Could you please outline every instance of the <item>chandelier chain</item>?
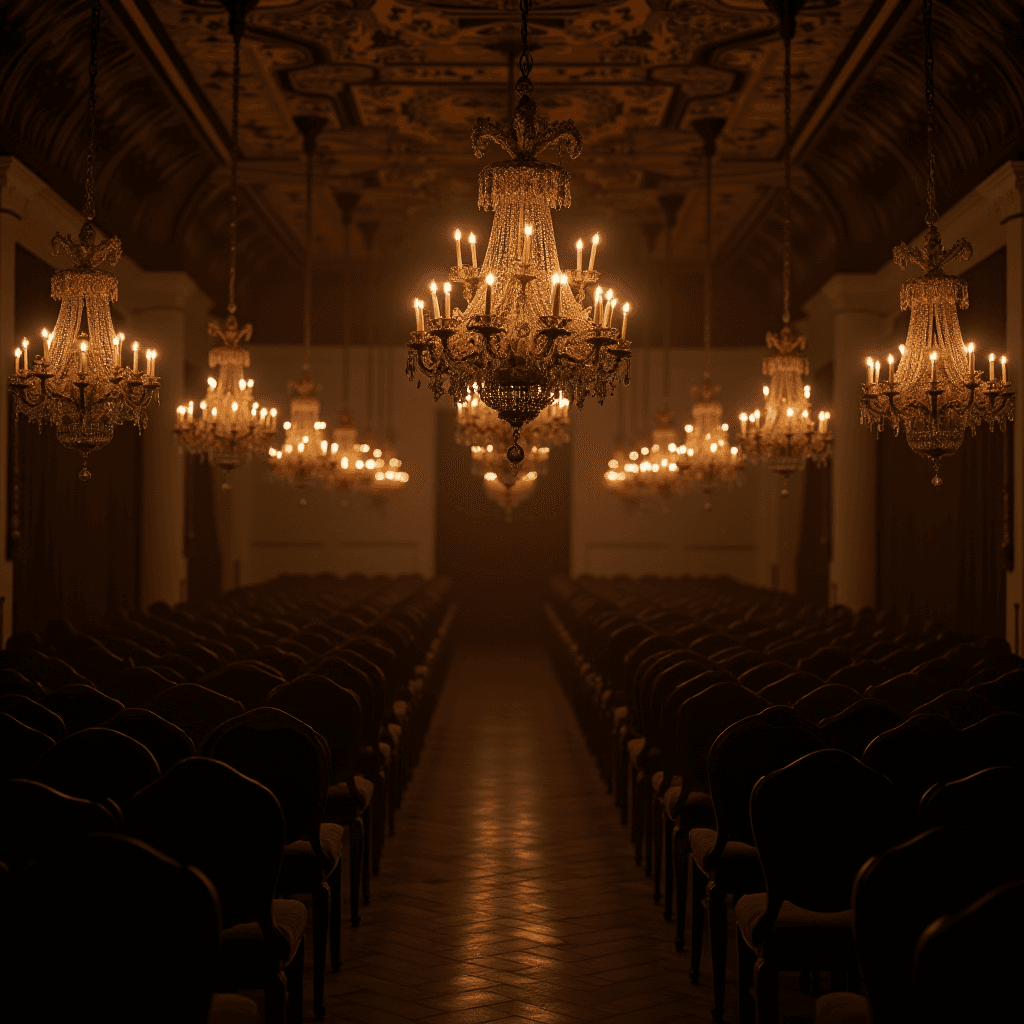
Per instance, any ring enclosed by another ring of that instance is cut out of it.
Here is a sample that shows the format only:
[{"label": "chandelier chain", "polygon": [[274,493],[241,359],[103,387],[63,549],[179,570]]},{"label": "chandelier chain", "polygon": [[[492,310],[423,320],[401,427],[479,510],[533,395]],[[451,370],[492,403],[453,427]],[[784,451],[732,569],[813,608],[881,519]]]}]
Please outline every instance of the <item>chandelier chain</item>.
[{"label": "chandelier chain", "polygon": [[306,146],[305,242],[306,246],[306,255],[304,275],[304,307],[303,330],[304,355],[303,370],[308,371],[311,351],[313,271],[313,166],[315,147],[315,141]]},{"label": "chandelier chain", "polygon": [[704,320],[703,327],[704,357],[704,379],[710,378],[711,320],[712,278],[711,266],[712,262],[712,221],[713,207],[712,184],[712,164],[714,151],[712,146],[706,146],[705,153],[705,256],[704,281]]},{"label": "chandelier chain", "polygon": [[783,238],[783,324],[788,325],[790,320],[791,262],[791,217],[792,213],[791,188],[791,96],[792,92],[791,71],[791,34],[789,30],[788,2],[783,2],[784,86],[784,205]]},{"label": "chandelier chain", "polygon": [[94,195],[95,177],[96,125],[96,84],[98,69],[97,59],[101,8],[100,0],[93,0],[91,9],[90,32],[89,87],[87,106],[87,126],[88,144],[86,164],[85,202],[84,211],[85,219],[90,222],[94,219],[95,213]]},{"label": "chandelier chain", "polygon": [[667,409],[670,393],[670,356],[672,325],[673,301],[673,293],[671,285],[672,273],[672,232],[674,224],[674,214],[666,207],[665,245],[666,267],[666,277],[664,293],[667,297],[664,320],[663,387],[663,395]]},{"label": "chandelier chain", "polygon": [[521,54],[519,60],[520,78],[516,84],[515,89],[518,94],[523,97],[529,97],[532,93],[533,87],[529,77],[533,67],[533,59],[529,48],[528,31],[528,23],[532,0],[520,0],[521,24]]},{"label": "chandelier chain", "polygon": [[236,311],[237,225],[238,211],[238,191],[237,187],[239,150],[240,59],[240,49],[245,27],[245,20],[242,16],[232,21],[233,49],[232,106],[230,185],[230,235],[228,312],[233,316]]},{"label": "chandelier chain", "polygon": [[935,116],[934,85],[934,57],[932,35],[932,0],[924,0],[923,9],[923,17],[925,56],[926,143],[927,147],[928,174],[927,189],[927,211],[926,222],[929,227],[934,225],[937,220],[935,185],[934,122]]}]

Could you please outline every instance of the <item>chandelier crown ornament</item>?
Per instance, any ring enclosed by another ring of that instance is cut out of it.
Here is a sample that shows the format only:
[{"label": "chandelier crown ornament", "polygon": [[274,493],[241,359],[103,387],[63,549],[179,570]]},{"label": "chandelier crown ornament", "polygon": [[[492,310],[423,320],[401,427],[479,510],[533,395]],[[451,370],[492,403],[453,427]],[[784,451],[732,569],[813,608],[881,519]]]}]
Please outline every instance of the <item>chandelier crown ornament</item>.
[{"label": "chandelier crown ornament", "polygon": [[88,456],[110,443],[117,425],[131,424],[141,431],[147,424],[146,409],[159,394],[160,380],[155,374],[156,349],[146,349],[146,371],[139,371],[139,342],[133,342],[133,368],[122,366],[123,333],[115,332],[109,306],[119,295],[116,275],[100,268],[103,262],[115,267],[121,256],[121,241],[115,237],[97,241],[94,220],[97,55],[101,9],[99,0],[93,0],[91,14],[84,223],[76,240],[70,234],[55,233],[51,244],[54,255],[70,255],[74,265],[54,272],[50,296],[61,304],[53,332],[44,330],[42,351],[30,362],[31,343],[25,338],[15,352],[15,374],[8,380],[16,416],[23,414],[42,431],[43,424],[53,424],[59,443],[83,456],[79,479],[89,481]]},{"label": "chandelier crown ornament", "polygon": [[782,326],[778,332],[767,331],[766,344],[773,352],[763,360],[762,372],[771,379],[763,389],[765,404],[763,418],[760,409],[740,415],[741,427],[740,447],[751,464],[763,464],[783,478],[782,496],[788,496],[788,478],[803,469],[808,459],[820,466],[828,462],[833,448],[829,413],[822,411],[815,418],[811,404],[811,387],[803,381],[810,371],[809,361],[801,354],[806,348],[805,338],[791,326],[792,213],[791,155],[792,141],[792,84],[791,43],[796,30],[795,16],[802,5],[802,0],[772,0],[770,5],[779,18],[779,33],[783,42],[784,64],[784,142]]},{"label": "chandelier crown ornament", "polygon": [[925,274],[901,283],[900,308],[911,311],[906,343],[901,345],[898,367],[892,354],[888,355],[888,379],[881,381],[881,361],[868,358],[867,381],[862,385],[861,422],[881,433],[888,422],[896,434],[903,425],[910,448],[931,462],[934,472],[931,483],[938,488],[942,482],[939,472],[941,461],[959,450],[967,428],[974,434],[981,423],[1004,430],[1014,415],[1015,394],[1007,378],[1006,357],[1001,358],[1001,376],[997,377],[994,353],[990,355],[987,379],[975,367],[975,344],[963,344],[956,308],[968,308],[968,284],[960,277],[945,274],[944,266],[955,260],[969,260],[973,254],[971,244],[961,237],[948,249],[944,248],[937,227],[935,182],[932,0],[923,0],[927,170],[925,240],[919,248],[901,242],[893,251],[894,262],[902,270],[915,263]]},{"label": "chandelier crown ornament", "polygon": [[626,335],[630,305],[596,289],[591,306],[586,306],[586,288],[600,279],[594,267],[599,236],[593,236],[589,268],[583,270],[581,241],[577,243],[577,270],[562,273],[550,211],[570,204],[568,173],[558,166],[537,160],[535,155],[556,144],[568,155],[578,155],[582,138],[570,121],[551,123],[537,114],[529,78],[532,62],[528,42],[529,0],[521,0],[522,52],[519,64],[521,75],[515,87],[521,98],[510,121],[495,125],[485,118],[477,122],[471,140],[478,157],[490,141],[504,148],[513,159],[486,166],[481,173],[478,206],[495,214],[484,260],[478,265],[476,239],[470,234],[471,266],[464,265],[461,231],[455,231],[456,263],[450,277],[461,284],[467,308],[453,310],[451,290],[445,288],[443,317],[436,282],[431,287],[432,317],[421,299],[414,300],[415,329],[410,340],[407,371],[411,380],[420,372],[428,381],[436,399],[445,393],[458,401],[475,387],[481,399],[513,430],[506,455],[515,467],[526,457],[519,433],[560,395],[578,406],[591,394],[601,401],[628,375],[630,348]]},{"label": "chandelier crown ornament", "polygon": [[[213,320],[208,326],[208,333],[222,342],[208,352],[208,365],[218,375],[207,378],[207,396],[197,404],[193,400],[178,406],[175,430],[182,450],[189,454],[200,456],[226,471],[236,468],[258,451],[265,451],[276,434],[277,410],[263,405],[253,397],[254,381],[242,372],[250,366],[250,354],[243,346],[252,338],[252,324],[240,326],[236,314],[237,242],[238,196],[237,191],[240,73],[240,48],[245,29],[245,15],[255,4],[249,0],[222,0],[230,16],[229,23],[233,41],[233,52],[228,295],[227,316],[222,326]],[[221,487],[230,489],[226,479]]]}]

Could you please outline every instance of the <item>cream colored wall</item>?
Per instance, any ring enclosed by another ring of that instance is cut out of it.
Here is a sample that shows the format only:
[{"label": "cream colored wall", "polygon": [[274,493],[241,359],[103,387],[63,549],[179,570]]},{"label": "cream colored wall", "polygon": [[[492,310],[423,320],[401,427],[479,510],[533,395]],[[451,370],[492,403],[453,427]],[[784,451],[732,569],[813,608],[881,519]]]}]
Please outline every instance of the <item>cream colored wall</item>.
[{"label": "cream colored wall", "polygon": [[[237,561],[238,579],[243,585],[267,580],[285,572],[390,575],[416,572],[428,577],[434,573],[435,401],[425,386],[417,388],[404,375],[405,348],[391,346],[390,355],[395,430],[398,453],[411,477],[407,490],[379,500],[365,495],[308,489],[300,493],[272,477],[262,460],[233,472],[231,491],[218,490],[220,535],[225,587],[234,585]],[[279,408],[279,423],[287,419],[289,381],[301,379],[301,347],[253,344],[251,370],[258,398]],[[323,419],[333,430],[342,406],[342,349],[334,346],[315,346],[310,376],[318,383]],[[367,348],[353,347],[350,353],[350,412],[361,433],[367,428]],[[383,437],[384,421],[377,415],[376,434]]]}]

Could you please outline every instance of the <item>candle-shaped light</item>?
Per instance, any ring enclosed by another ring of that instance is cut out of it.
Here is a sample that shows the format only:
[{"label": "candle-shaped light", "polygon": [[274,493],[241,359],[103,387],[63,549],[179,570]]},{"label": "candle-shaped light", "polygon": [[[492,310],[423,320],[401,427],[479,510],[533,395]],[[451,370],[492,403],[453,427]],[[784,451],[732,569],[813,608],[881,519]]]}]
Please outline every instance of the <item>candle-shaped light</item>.
[{"label": "candle-shaped light", "polygon": [[596,253],[600,238],[599,234],[595,233],[592,237],[592,244],[589,263],[589,270],[592,271],[595,269]]},{"label": "candle-shaped light", "polygon": [[557,272],[552,274],[551,281],[550,297],[549,300],[552,311],[552,316],[558,315],[555,312],[555,304],[559,281],[559,275]]},{"label": "candle-shaped light", "polygon": [[[825,416],[824,412],[819,412],[818,417],[818,429],[819,433],[824,433],[825,430],[824,426],[825,420]],[[890,363],[892,359],[890,356]]]},{"label": "candle-shaped light", "polygon": [[565,273],[558,275],[558,285],[555,291],[555,296],[553,304],[553,311],[552,315],[555,317],[560,317],[560,305],[561,301],[562,287],[568,285],[568,277]]},{"label": "candle-shaped light", "polygon": [[133,341],[132,345],[133,359],[133,372],[138,373],[139,356],[138,355],[140,346],[138,341]]},{"label": "candle-shaped light", "polygon": [[473,232],[468,237],[471,253],[471,262],[474,269],[478,267],[477,260],[476,236]]},{"label": "candle-shaped light", "polygon": [[936,350],[932,350],[929,357],[931,366],[931,374],[930,378],[933,385],[936,381],[936,372],[938,356],[938,352]]},{"label": "candle-shaped light", "polygon": [[990,352],[989,359],[989,380],[994,382],[995,378],[995,354]]},{"label": "candle-shaped light", "polygon": [[626,333],[630,308],[630,303],[626,302],[623,306],[623,316],[620,334],[620,340],[624,341],[626,338]]},{"label": "candle-shaped light", "polygon": [[968,359],[968,369],[969,375],[973,378],[975,367],[975,346],[974,342],[969,342],[966,348]]},{"label": "candle-shaped light", "polygon": [[[1000,360],[1001,364],[1001,378],[1003,383],[1007,383],[1007,356],[1003,355]],[[27,368],[27,356],[26,358],[26,370]]]},{"label": "candle-shaped light", "polygon": [[577,240],[575,245],[576,251],[576,269],[578,273],[582,272],[583,267],[582,265],[584,244],[582,238]]},{"label": "candle-shaped light", "polygon": [[451,293],[452,287],[450,282],[445,282],[443,288],[445,299],[445,319],[451,319]]},{"label": "candle-shaped light", "polygon": [[894,366],[894,356],[890,353],[887,358],[888,366],[888,382],[892,383],[893,378]]},{"label": "candle-shaped light", "polygon": [[866,361],[867,369],[867,378],[866,383],[870,386],[873,382],[873,359],[869,356]]},{"label": "candle-shaped light", "polygon": [[611,313],[613,308],[613,300],[614,296],[613,292],[610,288],[604,295],[604,309],[600,327],[606,327],[609,325]]},{"label": "candle-shaped light", "polygon": [[610,328],[615,308],[618,302],[618,298],[614,298],[607,304],[605,318],[605,326]]},{"label": "candle-shaped light", "polygon": [[440,311],[437,292],[438,292],[436,281],[431,281],[429,286],[431,295],[434,320],[441,320]]},{"label": "candle-shaped light", "polygon": [[187,413],[187,418],[189,423],[193,422],[194,418],[194,401],[190,400],[188,404]]},{"label": "candle-shaped light", "polygon": [[454,233],[454,237],[456,245],[456,253],[457,267],[461,269],[463,266],[462,250],[461,243],[462,235],[461,230],[457,228]]},{"label": "candle-shaped light", "polygon": [[485,293],[485,316],[491,316],[492,296],[492,290],[495,282],[495,278],[493,274],[488,274],[485,279],[486,290]]},{"label": "candle-shaped light", "polygon": [[522,252],[522,262],[525,264],[530,262],[531,244],[532,240],[533,228],[531,224],[524,225],[524,238]]},{"label": "candle-shaped light", "polygon": [[[22,348],[24,356],[24,370],[26,374],[29,372],[30,365],[29,354],[29,347],[30,343],[27,337],[24,337],[22,343]],[[1005,378],[1005,372],[1004,374],[1004,380]]]},{"label": "candle-shaped light", "polygon": [[593,319],[595,326],[601,326],[603,289],[599,285],[595,290],[594,296]]},{"label": "candle-shaped light", "polygon": [[[769,397],[770,391],[769,385],[764,385],[762,389],[763,395],[766,399]],[[755,411],[755,415],[759,416],[759,410]]]},{"label": "candle-shaped light", "polygon": [[85,374],[87,367],[87,362],[88,344],[85,340],[80,343],[80,373]]},{"label": "candle-shaped light", "polygon": [[41,335],[45,342],[44,357],[43,356],[44,365],[48,365],[50,361],[50,353],[52,342],[52,334],[45,328],[41,330]]},{"label": "candle-shaped light", "polygon": [[119,369],[122,364],[121,346],[124,339],[123,333],[116,333],[113,340],[114,350],[114,359],[115,369]]},{"label": "candle-shaped light", "polygon": [[[877,385],[880,381],[880,375],[881,363],[879,360],[875,360],[874,365],[874,381]],[[807,390],[809,393],[809,386]]]},{"label": "candle-shaped light", "polygon": [[739,417],[741,424],[741,436],[745,437],[747,432],[748,416],[745,412],[740,412]]},{"label": "candle-shaped light", "polygon": [[804,385],[803,389],[804,397],[805,399],[809,400],[811,396],[811,389],[810,385]]},{"label": "candle-shaped light", "polygon": [[14,350],[15,366],[15,374],[19,374],[21,365],[22,350],[19,346]]}]

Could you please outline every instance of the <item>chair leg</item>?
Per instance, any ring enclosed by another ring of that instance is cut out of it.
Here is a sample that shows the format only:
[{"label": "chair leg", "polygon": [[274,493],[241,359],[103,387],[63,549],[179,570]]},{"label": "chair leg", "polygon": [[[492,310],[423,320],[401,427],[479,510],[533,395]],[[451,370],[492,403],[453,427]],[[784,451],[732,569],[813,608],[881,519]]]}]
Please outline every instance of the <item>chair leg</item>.
[{"label": "chair leg", "polygon": [[341,960],[341,865],[340,861],[328,879],[328,883],[331,893],[330,916],[331,968],[333,972],[339,971]]},{"label": "chair leg", "polygon": [[673,848],[674,852],[676,902],[676,952],[682,952],[685,947],[685,921],[687,905],[687,891],[690,857],[688,834],[683,828],[677,826],[674,831]]},{"label": "chair leg", "polygon": [[644,843],[644,863],[645,875],[650,876],[652,872],[654,799],[653,790],[645,774],[642,784],[642,800]]},{"label": "chair leg", "polygon": [[756,996],[756,1017],[758,1024],[778,1024],[778,972],[766,963],[762,955],[754,965],[753,985]]},{"label": "chair leg", "polygon": [[725,1009],[726,966],[728,941],[727,932],[727,912],[725,902],[725,892],[712,881],[707,888],[708,919],[712,960],[712,967],[714,998],[713,1018],[718,1021],[723,1020]]},{"label": "chair leg", "polygon": [[672,921],[673,912],[674,860],[673,840],[674,824],[666,815],[663,825],[664,859],[664,919],[668,922]]},{"label": "chair leg", "polygon": [[374,809],[372,805],[364,810],[363,817],[370,816],[370,821],[364,827],[363,859],[361,876],[363,905],[368,907],[370,900],[370,874],[374,829]]},{"label": "chair leg", "polygon": [[375,785],[373,804],[373,841],[371,847],[371,862],[372,872],[375,876],[379,873],[385,837],[386,811],[387,795],[385,775],[379,771],[374,781]]},{"label": "chair leg", "polygon": [[303,1004],[304,945],[305,939],[300,940],[298,948],[292,960],[285,969],[288,995],[287,1008],[287,1014],[288,1024],[302,1024]]},{"label": "chair leg", "polygon": [[395,812],[401,796],[399,789],[398,757],[397,752],[393,750],[391,763],[389,767],[389,789],[388,812],[388,833],[392,838],[395,834]]},{"label": "chair leg", "polygon": [[707,876],[692,861],[692,897],[690,902],[691,910],[691,963],[690,978],[692,983],[697,984],[700,980],[700,968],[704,933],[705,915],[704,899],[708,883]]},{"label": "chair leg", "polygon": [[660,902],[662,895],[661,885],[662,881],[662,857],[664,842],[663,835],[665,831],[665,818],[663,813],[658,813],[661,808],[659,802],[652,798],[653,806],[651,816],[652,830],[654,887],[653,898],[656,903]]},{"label": "chair leg", "polygon": [[284,1024],[284,1018],[286,998],[286,985],[284,973],[279,972],[268,977],[264,986],[264,1017],[266,1024]]},{"label": "chair leg", "polygon": [[349,889],[351,926],[356,927],[360,924],[359,905],[359,897],[361,873],[361,868],[363,857],[363,842],[364,830],[363,821],[359,816],[352,820],[350,831],[349,856]]},{"label": "chair leg", "polygon": [[326,965],[326,952],[331,903],[331,891],[324,881],[314,886],[312,896],[312,921],[314,961],[313,970],[313,998],[316,1020],[322,1020],[325,1015],[324,992]]},{"label": "chair leg", "polygon": [[739,1024],[754,1024],[755,1018],[755,1003],[753,995],[753,978],[756,953],[750,948],[736,929],[737,953],[738,1016]]}]

